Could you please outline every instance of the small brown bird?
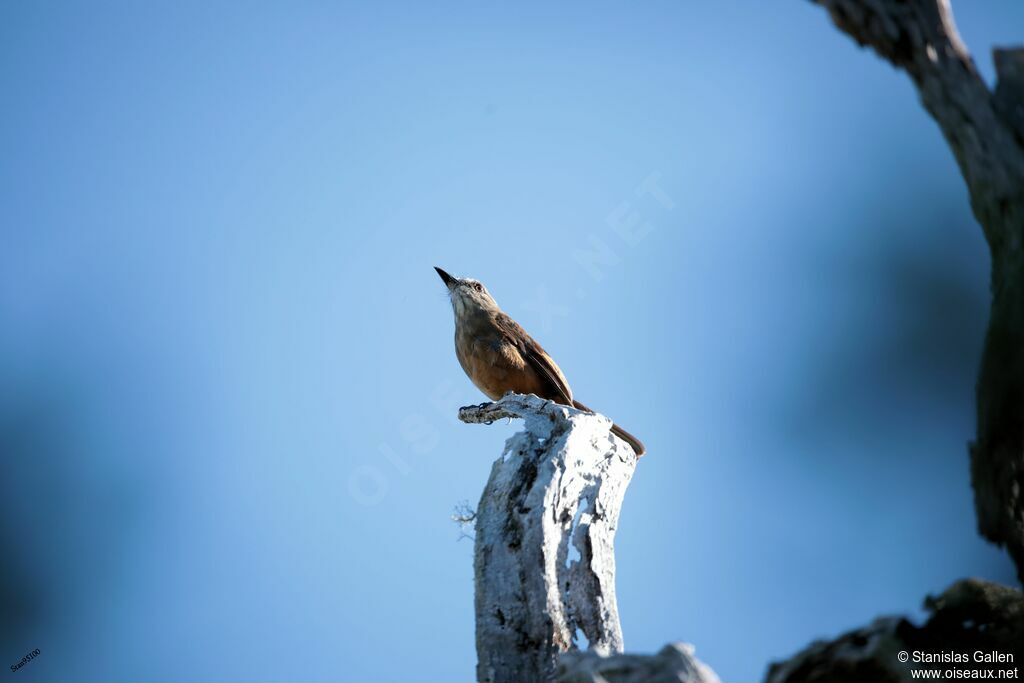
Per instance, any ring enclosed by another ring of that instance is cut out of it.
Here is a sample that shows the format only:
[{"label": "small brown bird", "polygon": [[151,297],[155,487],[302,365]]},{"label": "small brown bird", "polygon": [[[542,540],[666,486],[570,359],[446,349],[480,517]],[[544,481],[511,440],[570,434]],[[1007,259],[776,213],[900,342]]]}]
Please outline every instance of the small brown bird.
[{"label": "small brown bird", "polygon": [[[465,372],[476,386],[493,401],[510,391],[522,394],[533,394],[541,398],[589,412],[594,411],[573,398],[568,382],[558,366],[542,347],[519,325],[502,311],[481,282],[470,278],[458,279],[439,268],[434,267],[448,289],[454,312],[456,355]],[[639,458],[645,453],[645,447],[638,439],[617,425],[613,425],[611,431],[631,446]]]}]

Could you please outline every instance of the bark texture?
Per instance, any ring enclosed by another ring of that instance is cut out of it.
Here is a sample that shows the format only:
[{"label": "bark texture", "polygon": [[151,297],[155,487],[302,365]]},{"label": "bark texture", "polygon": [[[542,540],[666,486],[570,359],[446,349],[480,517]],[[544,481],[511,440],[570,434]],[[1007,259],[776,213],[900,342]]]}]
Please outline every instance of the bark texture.
[{"label": "bark texture", "polygon": [[524,418],[526,429],[507,440],[503,455],[495,461],[475,515],[475,597],[478,682],[499,683],[551,680],[560,654],[583,645],[584,637],[592,650],[603,655],[623,652],[623,638],[616,606],[614,540],[622,500],[637,462],[633,450],[610,435],[610,419],[529,396],[509,394],[495,403],[460,409],[459,418],[465,422],[488,423],[507,417]]},{"label": "bark texture", "polygon": [[994,51],[998,83],[993,91],[988,88],[958,35],[947,0],[811,0],[826,8],[837,27],[909,75],[918,90],[922,104],[939,125],[966,182],[973,212],[981,226],[990,249],[992,305],[977,389],[977,435],[970,447],[971,474],[979,532],[988,540],[1007,548],[1016,565],[1019,578],[1024,582],[1024,52],[1020,48]]},{"label": "bark texture", "polygon": [[462,408],[458,415],[463,422],[488,424],[504,418],[523,418],[526,429],[507,440],[504,452],[495,462],[473,519],[475,530],[475,588],[477,680],[483,683],[516,683],[553,680],[564,683],[720,683],[713,671],[695,658],[693,646],[681,643],[668,645],[655,655],[625,655],[616,602],[614,540],[621,506],[638,458],[627,444],[610,433],[612,422],[606,417],[528,395],[508,394],[496,402]]}]

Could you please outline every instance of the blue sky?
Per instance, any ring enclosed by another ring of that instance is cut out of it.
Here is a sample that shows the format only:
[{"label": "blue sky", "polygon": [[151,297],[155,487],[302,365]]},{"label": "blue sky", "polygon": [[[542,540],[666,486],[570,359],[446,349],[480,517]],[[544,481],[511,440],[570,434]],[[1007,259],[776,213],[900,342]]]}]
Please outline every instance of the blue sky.
[{"label": "blue sky", "polygon": [[[337,3],[10,3],[0,8],[0,194],[0,536],[7,560],[0,576],[4,666],[37,647],[42,655],[18,673],[27,680],[461,681],[473,678],[472,547],[448,518],[458,502],[475,501],[512,425],[468,426],[453,419],[458,406],[482,400],[453,357],[451,310],[432,266],[478,278],[560,363],[578,397],[635,432],[649,447],[626,497],[617,542],[619,606],[628,649],[645,652],[684,639],[727,681],[758,680],[771,660],[886,613],[915,613],[924,595],[968,574],[1011,581],[1010,562],[975,536],[965,450],[973,429],[973,383],[987,313],[987,252],[951,156],[906,78],[838,33],[818,7],[795,0],[781,3],[474,3],[345,5]],[[1020,39],[1024,10],[1017,2],[954,2],[962,35],[991,79],[990,47]],[[637,219],[643,237],[625,241],[608,220]],[[637,191],[653,178],[665,196]]]}]

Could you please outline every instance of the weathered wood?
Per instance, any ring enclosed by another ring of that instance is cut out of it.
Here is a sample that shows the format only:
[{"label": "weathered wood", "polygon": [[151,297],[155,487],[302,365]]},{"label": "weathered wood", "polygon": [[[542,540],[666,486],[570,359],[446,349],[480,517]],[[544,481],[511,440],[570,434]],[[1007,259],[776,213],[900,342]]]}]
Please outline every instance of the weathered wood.
[{"label": "weathered wood", "polygon": [[464,422],[490,422],[510,416],[525,419],[525,430],[508,439],[503,455],[495,461],[477,510],[475,520],[475,597],[478,682],[512,683],[549,680],[554,673],[559,654],[582,646],[583,637],[597,654],[621,653],[624,644],[616,605],[614,539],[622,501],[637,462],[630,446],[610,435],[610,419],[529,396],[509,394],[495,403],[461,409],[459,416]]}]

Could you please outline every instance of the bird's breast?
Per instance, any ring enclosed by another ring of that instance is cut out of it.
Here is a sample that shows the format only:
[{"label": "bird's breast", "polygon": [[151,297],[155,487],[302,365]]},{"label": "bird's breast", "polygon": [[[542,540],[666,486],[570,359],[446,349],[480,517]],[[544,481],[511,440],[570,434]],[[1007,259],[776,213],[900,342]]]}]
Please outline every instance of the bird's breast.
[{"label": "bird's breast", "polygon": [[456,333],[456,353],[461,365],[468,376],[479,389],[492,400],[496,400],[509,391],[520,393],[539,393],[541,386],[540,379],[526,361],[517,348],[498,335],[479,335]]}]

